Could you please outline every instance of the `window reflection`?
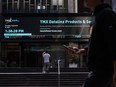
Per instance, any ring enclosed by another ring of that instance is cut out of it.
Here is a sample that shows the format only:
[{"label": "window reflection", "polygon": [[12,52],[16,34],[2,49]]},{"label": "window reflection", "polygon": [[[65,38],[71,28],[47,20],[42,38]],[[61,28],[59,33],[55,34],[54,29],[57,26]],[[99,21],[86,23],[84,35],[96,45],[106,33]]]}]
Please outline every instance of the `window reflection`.
[{"label": "window reflection", "polygon": [[2,11],[5,13],[81,13],[90,12],[90,10],[85,7],[84,4],[84,0],[3,0],[2,3]]}]

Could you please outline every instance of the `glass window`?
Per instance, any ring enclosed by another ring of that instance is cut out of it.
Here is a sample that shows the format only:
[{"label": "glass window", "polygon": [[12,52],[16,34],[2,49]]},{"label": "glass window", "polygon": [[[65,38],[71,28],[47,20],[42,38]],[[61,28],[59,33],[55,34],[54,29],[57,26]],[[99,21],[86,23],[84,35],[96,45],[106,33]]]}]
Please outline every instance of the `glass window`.
[{"label": "glass window", "polygon": [[8,13],[89,13],[91,12],[90,9],[86,8],[84,5],[84,0],[3,0],[2,3],[3,12]]}]

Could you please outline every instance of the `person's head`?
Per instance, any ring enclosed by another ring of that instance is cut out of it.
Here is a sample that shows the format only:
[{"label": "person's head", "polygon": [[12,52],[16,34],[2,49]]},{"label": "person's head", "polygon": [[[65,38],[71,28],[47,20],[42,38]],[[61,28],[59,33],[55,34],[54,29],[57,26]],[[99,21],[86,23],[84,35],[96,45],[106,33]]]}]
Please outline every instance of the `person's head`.
[{"label": "person's head", "polygon": [[45,51],[45,53],[48,53],[48,51]]},{"label": "person's head", "polygon": [[97,6],[103,3],[105,1],[103,0],[84,0],[85,5],[86,7],[92,9],[90,10],[94,10],[96,6]]}]

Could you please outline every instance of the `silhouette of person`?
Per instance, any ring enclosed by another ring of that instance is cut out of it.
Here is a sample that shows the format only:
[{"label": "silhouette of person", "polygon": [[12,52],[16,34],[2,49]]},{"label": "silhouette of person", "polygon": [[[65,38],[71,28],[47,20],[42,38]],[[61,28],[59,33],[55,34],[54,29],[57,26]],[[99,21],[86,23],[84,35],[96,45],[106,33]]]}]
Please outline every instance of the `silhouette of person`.
[{"label": "silhouette of person", "polygon": [[[112,87],[113,84],[116,87],[116,13],[113,12],[111,6],[105,3],[103,3],[103,0],[85,0],[85,3],[86,7],[90,8],[93,12],[95,19],[95,23],[94,23],[90,39],[89,44],[87,49],[81,49],[75,50],[74,48],[73,50],[75,54],[84,53],[82,52],[87,51],[88,65],[88,70],[91,72],[88,75],[88,77],[83,85],[83,87]],[[72,50],[73,49],[68,49],[68,50]]]}]

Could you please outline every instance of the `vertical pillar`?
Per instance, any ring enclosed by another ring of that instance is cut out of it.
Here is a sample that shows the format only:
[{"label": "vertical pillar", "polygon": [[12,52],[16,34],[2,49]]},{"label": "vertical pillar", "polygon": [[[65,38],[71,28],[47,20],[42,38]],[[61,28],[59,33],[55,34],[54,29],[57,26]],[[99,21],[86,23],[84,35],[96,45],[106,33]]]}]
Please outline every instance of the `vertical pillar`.
[{"label": "vertical pillar", "polygon": [[29,9],[29,13],[30,11],[31,3],[30,5],[31,1],[29,0],[28,1]]},{"label": "vertical pillar", "polygon": [[59,0],[57,0],[56,4],[57,6],[57,13],[59,9]]},{"label": "vertical pillar", "polygon": [[53,12],[58,11],[59,7],[58,9],[58,5],[59,1],[57,0],[51,0],[51,11]]},{"label": "vertical pillar", "polygon": [[37,1],[35,0],[34,3],[34,9],[36,12],[37,6]]},{"label": "vertical pillar", "polygon": [[[12,0],[12,8],[13,12],[18,12],[19,10],[19,0]],[[9,3],[9,2],[8,1],[8,3]],[[9,9],[9,6],[8,7]]]},{"label": "vertical pillar", "polygon": [[59,8],[59,12],[61,12],[62,13],[64,9],[64,0],[59,0],[58,6]]},{"label": "vertical pillar", "polygon": [[40,10],[42,10],[42,0],[40,0]]},{"label": "vertical pillar", "polygon": [[14,0],[12,0],[12,10],[14,10]]},{"label": "vertical pillar", "polygon": [[[2,13],[2,0],[0,0],[0,38],[1,38],[1,31],[2,29],[1,28],[3,27],[1,25],[2,24],[2,16],[1,16],[1,13]],[[0,53],[1,53],[1,49],[0,49]],[[1,47],[1,44],[0,44],[0,47]],[[0,42],[0,43],[2,43]],[[1,41],[1,40],[0,40]]]},{"label": "vertical pillar", "polygon": [[48,4],[47,0],[46,1],[46,5],[45,6],[46,8],[45,8],[47,12],[47,9]]},{"label": "vertical pillar", "polygon": [[17,1],[17,7],[19,12],[20,0]]},{"label": "vertical pillar", "polygon": [[75,13],[78,13],[78,0],[75,0]]},{"label": "vertical pillar", "polygon": [[2,12],[2,1],[0,0],[0,15]]},{"label": "vertical pillar", "polygon": [[[9,4],[9,0],[7,0],[6,5],[7,3],[7,13],[9,9],[8,10]],[[1,3],[1,2],[0,1],[0,3]]]},{"label": "vertical pillar", "polygon": [[69,13],[73,13],[73,0],[68,0],[68,11]]},{"label": "vertical pillar", "polygon": [[77,13],[78,11],[78,0],[68,0],[68,12],[71,13]]},{"label": "vertical pillar", "polygon": [[30,10],[30,0],[23,0],[23,8],[25,12],[31,11]]},{"label": "vertical pillar", "polygon": [[30,12],[35,12],[36,10],[35,6],[36,8],[36,0],[30,0],[30,4],[29,9],[30,7]]}]

